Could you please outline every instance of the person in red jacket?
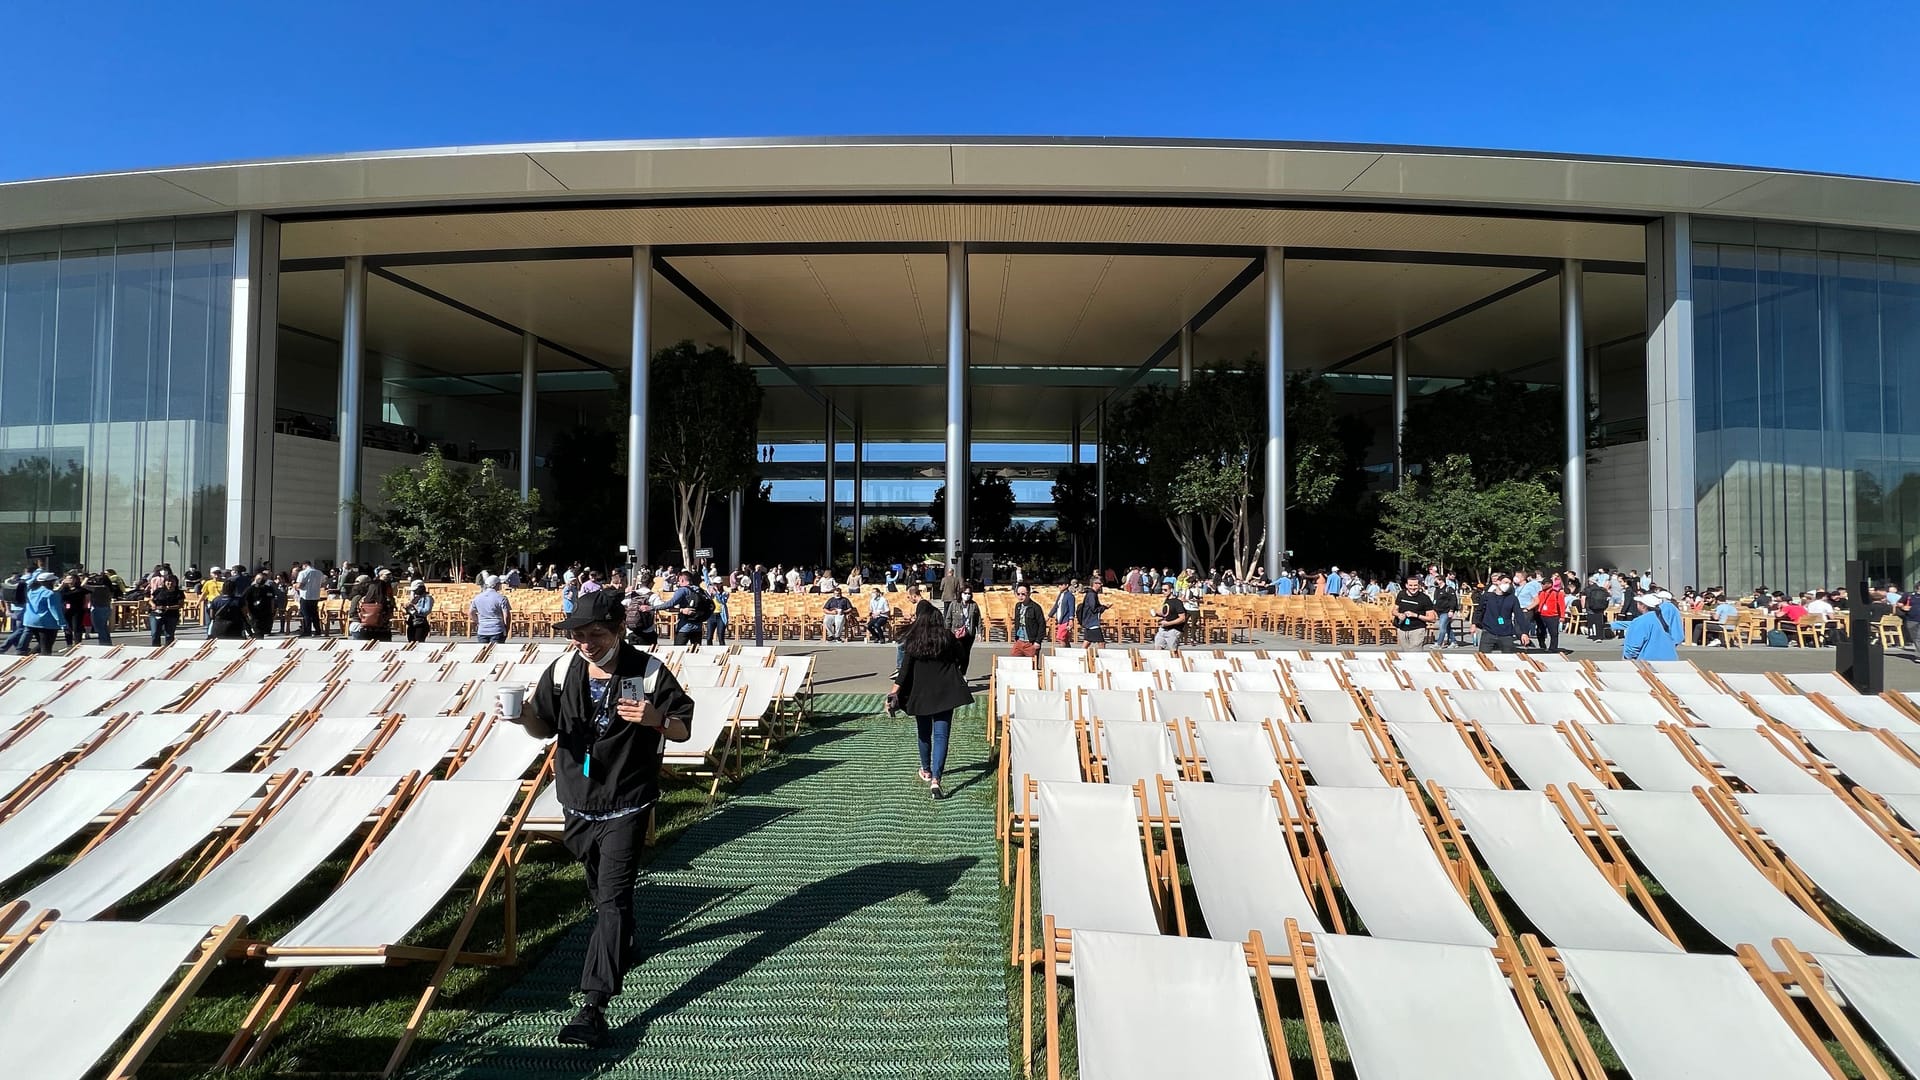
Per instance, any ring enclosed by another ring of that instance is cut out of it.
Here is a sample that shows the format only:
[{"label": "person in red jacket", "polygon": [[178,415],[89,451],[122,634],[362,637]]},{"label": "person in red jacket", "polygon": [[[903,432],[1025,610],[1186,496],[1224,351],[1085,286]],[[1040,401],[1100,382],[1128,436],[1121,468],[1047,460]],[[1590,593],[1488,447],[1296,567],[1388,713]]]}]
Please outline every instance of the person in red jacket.
[{"label": "person in red jacket", "polygon": [[1541,652],[1558,652],[1561,621],[1567,610],[1567,596],[1562,579],[1558,576],[1550,576],[1538,597],[1534,612],[1537,627],[1536,640]]}]

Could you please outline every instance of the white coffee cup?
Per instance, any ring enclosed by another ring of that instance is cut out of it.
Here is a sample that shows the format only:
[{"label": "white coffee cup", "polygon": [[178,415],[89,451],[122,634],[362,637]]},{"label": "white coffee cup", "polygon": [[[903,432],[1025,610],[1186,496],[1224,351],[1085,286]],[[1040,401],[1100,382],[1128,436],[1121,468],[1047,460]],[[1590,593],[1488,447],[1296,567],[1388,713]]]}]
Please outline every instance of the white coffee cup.
[{"label": "white coffee cup", "polygon": [[503,685],[496,688],[496,702],[499,715],[505,718],[515,718],[521,714],[527,691],[526,687],[518,685]]}]

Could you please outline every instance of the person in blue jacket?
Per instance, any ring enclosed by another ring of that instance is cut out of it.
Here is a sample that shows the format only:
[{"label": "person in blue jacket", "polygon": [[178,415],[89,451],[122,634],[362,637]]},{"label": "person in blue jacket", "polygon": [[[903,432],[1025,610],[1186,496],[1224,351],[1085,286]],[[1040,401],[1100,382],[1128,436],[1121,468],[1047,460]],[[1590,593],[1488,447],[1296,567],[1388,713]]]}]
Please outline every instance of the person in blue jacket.
[{"label": "person in blue jacket", "polygon": [[51,572],[41,571],[35,577],[26,598],[23,621],[31,641],[35,643],[38,652],[45,656],[52,655],[57,635],[66,625],[63,602],[56,588],[59,578]]},{"label": "person in blue jacket", "polygon": [[1636,603],[1639,612],[1628,625],[1623,644],[1623,658],[1630,660],[1675,660],[1678,655],[1667,619],[1661,610],[1662,599],[1651,592],[1637,596]]}]

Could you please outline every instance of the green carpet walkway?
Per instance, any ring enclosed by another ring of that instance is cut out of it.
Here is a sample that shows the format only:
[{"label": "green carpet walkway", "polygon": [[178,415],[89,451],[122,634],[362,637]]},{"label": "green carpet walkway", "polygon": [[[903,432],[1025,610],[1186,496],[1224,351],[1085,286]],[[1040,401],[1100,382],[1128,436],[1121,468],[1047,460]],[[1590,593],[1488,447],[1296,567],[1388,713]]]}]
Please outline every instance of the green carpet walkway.
[{"label": "green carpet walkway", "polygon": [[937,1078],[1006,1077],[1009,1068],[1005,971],[993,826],[994,777],[986,766],[979,705],[961,714],[947,771],[948,799],[935,804],[915,775],[917,754],[911,718],[885,719],[875,695],[820,694],[814,705],[816,729],[794,739],[782,760],[750,777],[735,798],[691,828],[643,875],[635,904],[643,961],[626,976],[625,993],[610,1006],[611,1046],[595,1051],[557,1045],[554,1030],[570,1014],[588,927],[578,926],[520,980],[415,1066],[410,1075],[468,1080],[598,1077]]}]

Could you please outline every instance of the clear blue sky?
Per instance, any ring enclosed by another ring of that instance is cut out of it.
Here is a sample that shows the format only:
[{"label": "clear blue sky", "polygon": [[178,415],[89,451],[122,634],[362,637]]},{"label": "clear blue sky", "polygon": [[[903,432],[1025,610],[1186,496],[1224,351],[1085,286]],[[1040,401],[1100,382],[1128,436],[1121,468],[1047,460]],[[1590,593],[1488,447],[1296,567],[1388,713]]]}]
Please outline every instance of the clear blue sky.
[{"label": "clear blue sky", "polygon": [[0,97],[0,180],[253,157],[474,143],[631,138],[873,134],[1052,134],[1414,143],[1694,159],[1920,179],[1920,79],[1914,76],[1920,4],[1690,0],[1572,5],[1534,3],[1100,3],[874,3],[408,3],[102,3],[6,5],[6,94]]}]

